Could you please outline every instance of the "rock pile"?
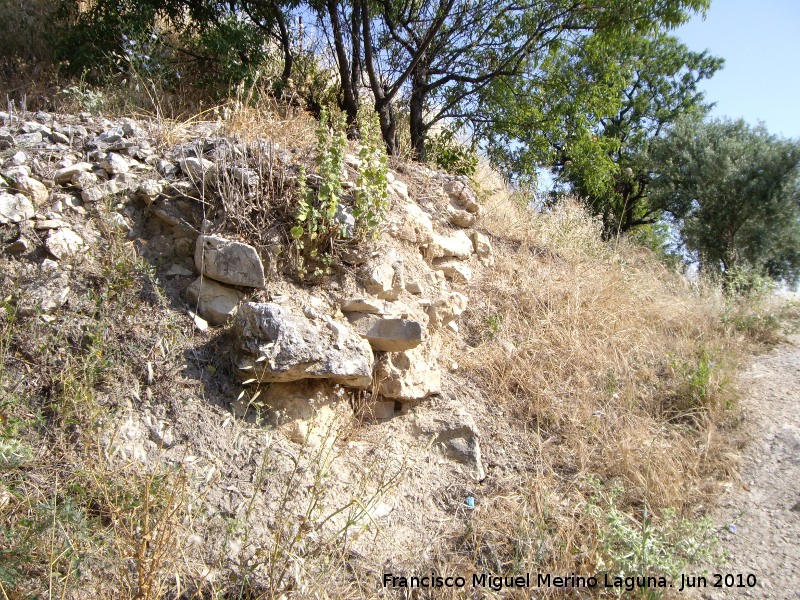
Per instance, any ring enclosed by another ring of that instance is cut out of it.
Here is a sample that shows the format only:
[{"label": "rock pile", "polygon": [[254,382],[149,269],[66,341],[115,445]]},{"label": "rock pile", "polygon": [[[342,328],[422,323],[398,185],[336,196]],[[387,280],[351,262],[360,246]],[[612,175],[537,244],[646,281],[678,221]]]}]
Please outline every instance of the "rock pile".
[{"label": "rock pile", "polygon": [[[472,229],[480,216],[480,202],[466,180],[420,169],[433,190],[441,190],[436,210],[425,210],[409,193],[409,186],[390,172],[390,206],[382,248],[369,254],[346,256],[354,274],[345,276],[337,299],[298,287],[286,303],[272,298],[265,262],[273,259],[205,219],[208,197],[232,190],[244,195],[253,194],[262,183],[261,176],[245,160],[251,150],[223,138],[206,136],[166,152],[158,150],[145,129],[133,120],[110,121],[85,114],[76,117],[39,113],[24,119],[0,111],[0,242],[5,253],[37,264],[47,273],[19,304],[31,313],[51,314],[67,303],[71,287],[66,273],[88,247],[104,243],[92,221],[104,217],[110,226],[163,251],[167,258],[185,256],[162,273],[164,279],[186,280],[182,288],[187,308],[199,326],[232,324],[231,354],[240,382],[284,385],[284,397],[319,397],[321,387],[301,393],[290,385],[308,386],[310,381],[365,390],[408,408],[441,391],[443,375],[438,364],[443,335],[458,331],[457,320],[469,304],[467,296],[452,287],[471,281],[477,269],[492,265],[492,244],[486,235]],[[473,463],[480,458],[475,428],[461,427],[448,443],[451,456],[470,456]],[[258,143],[270,162],[291,162],[291,156],[265,140]],[[306,414],[307,410],[292,409],[287,414]],[[347,164],[355,164],[358,159],[348,155]]]}]

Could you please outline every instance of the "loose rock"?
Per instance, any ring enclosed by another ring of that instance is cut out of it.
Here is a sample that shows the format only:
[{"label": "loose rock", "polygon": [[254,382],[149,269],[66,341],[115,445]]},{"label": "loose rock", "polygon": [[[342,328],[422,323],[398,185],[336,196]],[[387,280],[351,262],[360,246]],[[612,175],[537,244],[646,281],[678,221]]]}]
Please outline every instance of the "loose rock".
[{"label": "loose rock", "polygon": [[241,379],[253,378],[260,382],[282,382],[306,379],[328,379],[339,384],[360,388],[370,387],[372,380],[373,355],[369,343],[354,332],[344,323],[331,321],[314,323],[302,316],[291,314],[288,309],[274,303],[246,303],[241,305],[234,321],[234,364]]},{"label": "loose rock", "polygon": [[250,245],[226,239],[220,236],[210,235],[200,235],[197,239],[194,256],[196,268],[204,275],[220,282],[246,287],[265,288],[265,278],[263,265],[255,249]]},{"label": "loose rock", "polygon": [[473,251],[473,244],[466,232],[462,231],[457,231],[453,235],[448,237],[437,234],[434,234],[433,240],[428,246],[427,255],[431,258],[436,258],[453,257],[458,259],[465,260],[469,258]]},{"label": "loose rock", "polygon": [[430,319],[429,326],[432,331],[443,327],[456,320],[463,312],[466,308],[468,303],[468,298],[464,295],[458,292],[451,292],[438,298],[430,304],[427,311]]},{"label": "loose rock", "polygon": [[45,243],[47,250],[56,258],[60,260],[75,254],[84,244],[83,239],[76,233],[68,228],[62,228],[50,234]]},{"label": "loose rock", "polygon": [[18,223],[25,220],[33,218],[35,211],[33,205],[28,198],[21,194],[0,193],[0,224],[13,223]]},{"label": "loose rock", "polygon": [[370,343],[372,349],[377,351],[394,352],[407,350],[417,347],[424,340],[423,325],[419,322],[407,319],[391,319],[368,315],[353,314],[349,319],[355,330]]},{"label": "loose rock", "polygon": [[23,177],[16,180],[14,184],[15,189],[21,192],[27,196],[38,206],[42,206],[47,202],[49,195],[48,189],[39,181],[31,177]]},{"label": "loose rock", "polygon": [[244,295],[236,290],[218,283],[210,279],[201,277],[196,279],[186,290],[186,297],[193,309],[196,309],[198,314],[212,325],[223,325],[235,314],[240,301]]},{"label": "loose rock", "polygon": [[427,342],[413,349],[400,352],[388,352],[377,359],[375,371],[375,383],[377,392],[387,398],[395,399],[402,402],[411,402],[416,401],[441,391],[441,372],[438,364],[439,344],[437,339],[433,338]]}]

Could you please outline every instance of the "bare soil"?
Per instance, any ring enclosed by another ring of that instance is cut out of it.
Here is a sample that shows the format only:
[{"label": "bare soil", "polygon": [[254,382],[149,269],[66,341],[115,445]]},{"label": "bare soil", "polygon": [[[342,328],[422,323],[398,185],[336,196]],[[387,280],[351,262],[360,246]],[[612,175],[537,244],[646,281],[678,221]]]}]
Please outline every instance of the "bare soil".
[{"label": "bare soil", "polygon": [[745,451],[741,479],[722,500],[716,519],[722,527],[721,542],[728,555],[724,562],[713,569],[707,585],[719,582],[714,573],[735,575],[732,581],[738,584],[738,575],[754,574],[758,581],[754,588],[708,588],[702,597],[710,599],[748,597],[777,599],[800,598],[800,335],[794,335],[790,341],[757,358],[742,378],[751,383],[751,391],[743,402],[753,439]]}]

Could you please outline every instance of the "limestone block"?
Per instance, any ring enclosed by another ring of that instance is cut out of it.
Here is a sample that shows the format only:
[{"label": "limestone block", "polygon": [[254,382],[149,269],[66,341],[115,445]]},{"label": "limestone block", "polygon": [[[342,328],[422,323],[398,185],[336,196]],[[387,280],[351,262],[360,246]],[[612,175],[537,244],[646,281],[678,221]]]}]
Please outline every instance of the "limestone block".
[{"label": "limestone block", "polygon": [[59,260],[66,258],[77,253],[84,244],[84,240],[76,233],[68,228],[62,228],[50,234],[45,243],[47,250]]},{"label": "limestone block", "polygon": [[0,193],[0,224],[16,223],[33,218],[35,211],[33,205],[28,198],[21,194]]},{"label": "limestone block", "polygon": [[352,314],[349,319],[355,331],[369,342],[373,350],[377,351],[392,352],[408,350],[420,345],[424,338],[424,329],[422,324],[415,320],[396,318],[384,318],[372,315]]},{"label": "limestone block", "polygon": [[204,275],[220,282],[241,286],[259,288],[265,288],[265,280],[263,264],[254,247],[240,242],[232,241],[216,235],[200,235],[197,240],[194,257],[197,270]]},{"label": "limestone block", "polygon": [[375,383],[377,392],[387,398],[395,399],[402,402],[412,402],[424,398],[441,390],[441,374],[438,362],[439,348],[439,343],[437,339],[430,339],[425,343],[415,348],[399,352],[389,352],[379,357],[376,363],[375,374]]},{"label": "limestone block", "polygon": [[196,309],[197,313],[212,325],[224,325],[229,318],[235,315],[239,303],[244,295],[236,290],[218,283],[210,279],[201,277],[196,279],[185,291],[186,297],[190,304],[192,309]]},{"label": "limestone block", "polygon": [[465,231],[458,231],[450,236],[443,236],[438,234],[434,234],[433,239],[428,246],[428,251],[427,253],[430,258],[438,258],[453,257],[461,260],[465,260],[469,258],[473,251],[473,243]]},{"label": "limestone block", "polygon": [[234,322],[234,363],[241,379],[254,378],[261,382],[282,382],[306,379],[328,379],[333,382],[353,387],[368,388],[372,381],[373,354],[369,342],[362,338],[342,322],[312,321],[301,315],[292,314],[289,309],[273,303],[245,303],[240,306]]},{"label": "limestone block", "polygon": [[458,292],[450,292],[439,297],[431,303],[427,310],[430,319],[429,324],[429,329],[434,330],[439,329],[456,320],[463,312],[466,308],[468,303],[468,297]]},{"label": "limestone block", "polygon": [[471,281],[473,275],[470,267],[463,263],[453,259],[443,258],[445,259],[434,259],[432,266],[435,271],[441,271],[447,279],[455,282],[464,283]]}]

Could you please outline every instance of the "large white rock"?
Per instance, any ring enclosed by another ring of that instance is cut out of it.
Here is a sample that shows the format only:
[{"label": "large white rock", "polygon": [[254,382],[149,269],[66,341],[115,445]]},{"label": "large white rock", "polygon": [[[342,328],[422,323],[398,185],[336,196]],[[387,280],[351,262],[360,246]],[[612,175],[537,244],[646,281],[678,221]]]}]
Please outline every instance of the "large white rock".
[{"label": "large white rock", "polygon": [[104,200],[120,192],[120,188],[115,180],[110,180],[91,187],[82,188],[81,197],[84,203],[89,204],[95,204]]},{"label": "large white rock", "polygon": [[392,210],[387,217],[386,228],[389,234],[398,239],[407,241],[417,245],[430,243],[435,236],[431,216],[412,201],[400,202],[397,207]]},{"label": "large white rock", "polygon": [[390,251],[367,262],[361,269],[359,279],[367,292],[385,300],[396,300],[405,287],[403,260],[396,251]]},{"label": "large white rock", "polygon": [[349,319],[355,331],[370,343],[373,350],[377,351],[392,352],[408,350],[419,346],[424,338],[424,329],[422,324],[414,320],[398,318],[386,318],[364,314],[352,314]]},{"label": "large white rock", "polygon": [[353,412],[343,388],[322,380],[306,380],[286,383],[274,383],[268,386],[249,387],[242,398],[232,406],[241,416],[249,406],[249,399],[259,390],[258,403],[266,409],[265,415],[270,425],[277,428],[292,441],[312,447],[328,446],[339,439],[341,429],[352,420]]},{"label": "large white rock", "polygon": [[450,206],[448,206],[448,217],[449,223],[455,226],[465,228],[471,227],[477,221],[477,216],[473,213]]},{"label": "large white rock", "polygon": [[465,283],[471,281],[472,277],[472,271],[469,266],[455,259],[449,258],[442,258],[433,260],[432,268],[436,271],[441,271],[448,280],[460,283]]},{"label": "large white rock", "polygon": [[69,276],[66,272],[47,272],[43,270],[42,275],[29,285],[24,286],[18,302],[18,309],[21,315],[31,315],[40,312],[44,314],[52,314],[65,304],[70,293]]},{"label": "large white rock", "polygon": [[450,198],[456,206],[461,207],[468,212],[476,214],[479,213],[480,207],[476,193],[463,181],[459,179],[454,179],[445,183],[444,188]]},{"label": "large white rock", "polygon": [[88,189],[98,184],[99,178],[91,171],[76,170],[72,172],[68,183],[79,190],[83,190]]},{"label": "large white rock", "polygon": [[409,350],[398,352],[388,352],[377,359],[375,371],[375,384],[377,392],[385,397],[405,402],[412,402],[441,391],[441,374],[438,362],[439,344],[437,338],[431,338],[424,344]]},{"label": "large white rock", "polygon": [[33,205],[28,198],[21,194],[0,193],[0,224],[15,223],[30,219],[34,216],[35,212]]},{"label": "large white rock", "polygon": [[216,168],[213,162],[205,158],[187,157],[178,160],[182,171],[187,175],[196,183],[204,181],[206,179],[216,178]]},{"label": "large white rock", "polygon": [[483,264],[487,266],[490,266],[494,264],[493,248],[492,247],[491,242],[488,236],[482,233],[476,231],[472,233],[472,238],[474,250],[475,253]]},{"label": "large white rock", "polygon": [[438,234],[434,234],[433,239],[428,246],[428,253],[429,258],[436,258],[453,257],[461,260],[465,260],[469,258],[473,251],[473,245],[472,241],[465,231],[457,231],[450,236],[443,236]]},{"label": "large white rock", "polygon": [[16,189],[28,197],[38,206],[42,206],[47,203],[49,196],[48,189],[39,181],[31,177],[22,177],[15,181],[14,186]]},{"label": "large white rock", "polygon": [[369,342],[359,336],[344,323],[330,320],[312,321],[300,315],[292,314],[289,309],[273,303],[249,303],[240,305],[234,323],[234,363],[240,379],[255,379],[259,382],[282,382],[306,379],[325,379],[351,387],[368,388],[372,381],[373,354]]},{"label": "large white rock", "polygon": [[140,183],[136,191],[136,196],[149,205],[153,203],[161,194],[163,190],[163,184],[159,182],[151,180],[145,180]]},{"label": "large white rock", "polygon": [[238,291],[207,278],[199,277],[186,290],[185,294],[193,309],[208,322],[213,325],[223,325],[235,314],[240,301],[244,295]]},{"label": "large white rock", "polygon": [[435,330],[444,327],[458,318],[466,308],[468,303],[468,297],[458,292],[451,292],[441,296],[431,303],[428,309],[428,314],[430,319],[429,326],[431,330]]},{"label": "large white rock", "polygon": [[110,175],[115,175],[128,172],[130,168],[128,161],[120,155],[111,151],[100,163],[100,167]]},{"label": "large white rock", "polygon": [[88,162],[79,162],[57,170],[54,175],[54,180],[56,184],[63,185],[69,185],[76,174],[86,172],[91,172],[93,168],[92,164]]},{"label": "large white rock", "polygon": [[229,240],[220,236],[212,235],[200,235],[196,243],[194,259],[197,270],[206,276],[223,283],[246,287],[265,288],[265,278],[263,265],[254,247],[244,243]]},{"label": "large white rock", "polygon": [[60,260],[75,254],[84,244],[84,240],[76,233],[70,229],[66,228],[62,228],[50,234],[45,243],[47,250],[55,257]]}]

